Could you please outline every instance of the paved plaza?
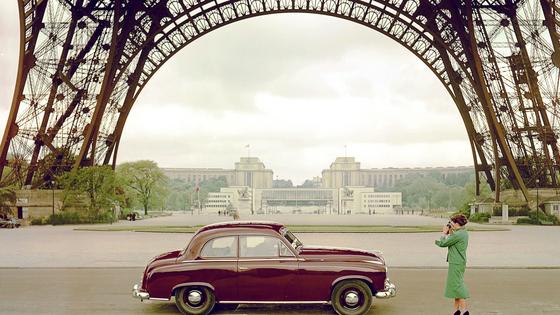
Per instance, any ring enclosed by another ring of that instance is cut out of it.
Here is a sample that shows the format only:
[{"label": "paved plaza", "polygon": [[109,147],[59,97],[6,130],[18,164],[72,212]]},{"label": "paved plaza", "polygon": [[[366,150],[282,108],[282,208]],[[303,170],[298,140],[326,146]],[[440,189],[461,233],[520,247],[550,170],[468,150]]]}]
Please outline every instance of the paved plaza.
[{"label": "paved plaza", "polygon": [[[13,230],[0,229],[0,240],[10,248],[10,255],[0,255],[0,267],[143,267],[149,259],[161,252],[185,247],[193,234],[173,233],[108,232],[75,231],[76,226],[32,226]],[[506,226],[511,231],[471,232],[468,256],[469,267],[495,267],[502,268],[551,267],[560,268],[560,227],[520,226]],[[434,246],[434,241],[441,233],[413,233],[407,234],[379,233],[371,234],[349,233],[299,233],[298,237],[306,244],[382,250],[390,267],[422,268],[446,267],[446,251]],[[260,219],[273,220],[287,224],[338,224],[342,225],[361,224],[406,225],[443,225],[447,220],[416,216],[331,216],[296,215],[268,217],[258,216],[243,219]],[[122,221],[118,225],[198,225],[230,219],[226,217],[210,216],[195,216],[180,214],[173,216],[132,222]]]},{"label": "paved plaza", "polygon": [[[173,303],[157,302],[141,303],[130,296],[132,285],[138,281],[148,260],[161,252],[186,246],[193,234],[186,233],[96,232],[73,230],[78,226],[32,226],[12,230],[0,229],[0,239],[6,250],[0,256],[0,314],[179,314]],[[560,314],[560,301],[557,293],[560,283],[560,227],[508,226],[509,231],[471,232],[466,281],[471,291],[471,314],[505,315],[538,314]],[[390,300],[377,300],[368,314],[426,315],[451,314],[448,301],[442,294],[446,272],[445,251],[435,246],[434,241],[441,233],[379,233],[371,234],[349,233],[298,233],[304,244],[352,247],[382,250],[388,262],[390,278],[399,286],[398,297]],[[287,224],[328,224],[349,225],[364,224],[387,225],[443,225],[447,220],[416,216],[316,216],[296,215],[268,217],[258,216],[243,219],[273,220]],[[235,311],[216,314],[334,314],[329,306],[264,306],[242,305]],[[121,222],[116,225],[198,225],[227,220],[226,217],[177,214],[172,216],[131,222]]]}]

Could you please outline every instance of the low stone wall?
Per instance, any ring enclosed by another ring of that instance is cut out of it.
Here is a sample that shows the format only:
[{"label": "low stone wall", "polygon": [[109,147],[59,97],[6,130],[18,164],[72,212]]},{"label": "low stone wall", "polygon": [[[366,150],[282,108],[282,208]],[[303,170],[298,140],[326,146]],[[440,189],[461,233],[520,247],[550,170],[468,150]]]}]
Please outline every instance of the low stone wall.
[{"label": "low stone wall", "polygon": [[14,216],[17,216],[25,220],[29,218],[40,218],[45,217],[60,211],[62,203],[61,201],[63,192],[62,190],[17,190],[16,193],[17,200],[16,205],[17,210],[15,211]]}]

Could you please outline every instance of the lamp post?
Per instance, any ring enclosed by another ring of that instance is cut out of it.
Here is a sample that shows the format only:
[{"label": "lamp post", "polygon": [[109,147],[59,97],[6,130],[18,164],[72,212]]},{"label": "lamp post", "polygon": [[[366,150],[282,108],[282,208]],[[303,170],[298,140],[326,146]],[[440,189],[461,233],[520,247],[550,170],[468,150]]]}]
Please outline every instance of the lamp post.
[{"label": "lamp post", "polygon": [[52,196],[52,215],[56,214],[55,213],[55,185],[57,183],[53,180],[51,180]]},{"label": "lamp post", "polygon": [[538,179],[536,179],[536,188],[537,192],[536,199],[536,209],[537,217],[538,219],[539,205],[539,186],[540,180]]}]

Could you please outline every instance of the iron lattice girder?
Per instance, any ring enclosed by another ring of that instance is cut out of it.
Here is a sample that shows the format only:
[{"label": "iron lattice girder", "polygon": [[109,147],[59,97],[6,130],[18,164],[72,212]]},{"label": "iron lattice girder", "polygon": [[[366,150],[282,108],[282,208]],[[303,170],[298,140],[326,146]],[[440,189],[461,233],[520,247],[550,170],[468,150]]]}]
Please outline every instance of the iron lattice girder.
[{"label": "iron lattice girder", "polygon": [[19,167],[25,168],[28,176],[19,183],[38,186],[50,176],[69,168],[97,164],[115,164],[119,141],[129,112],[142,89],[162,65],[181,49],[198,38],[222,26],[252,17],[278,13],[312,13],[334,16],[355,22],[387,35],[415,54],[439,79],[454,99],[464,121],[471,144],[476,170],[484,175],[494,189],[510,185],[515,188],[534,187],[537,178],[542,185],[557,186],[558,164],[558,85],[558,67],[554,66],[558,50],[559,4],[551,0],[465,0],[461,1],[377,0],[241,0],[215,1],[175,0],[157,1],[19,0],[20,16],[21,50],[18,76],[10,115],[0,150],[1,171],[7,179]]}]

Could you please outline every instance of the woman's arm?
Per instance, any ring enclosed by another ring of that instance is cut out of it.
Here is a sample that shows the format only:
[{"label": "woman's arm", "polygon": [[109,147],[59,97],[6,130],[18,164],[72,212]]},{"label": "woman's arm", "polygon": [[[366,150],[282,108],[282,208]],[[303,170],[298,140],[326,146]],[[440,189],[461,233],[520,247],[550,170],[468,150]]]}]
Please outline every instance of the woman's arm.
[{"label": "woman's arm", "polygon": [[443,236],[438,240],[435,241],[435,244],[440,247],[448,247],[453,245],[460,241],[461,238],[457,235],[455,234],[451,234],[447,237]]}]

